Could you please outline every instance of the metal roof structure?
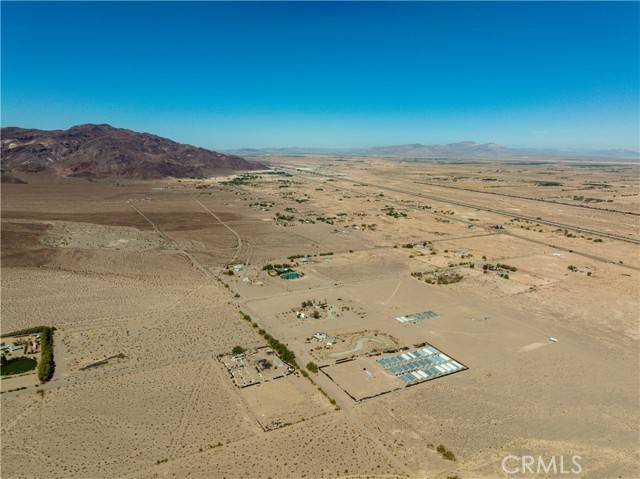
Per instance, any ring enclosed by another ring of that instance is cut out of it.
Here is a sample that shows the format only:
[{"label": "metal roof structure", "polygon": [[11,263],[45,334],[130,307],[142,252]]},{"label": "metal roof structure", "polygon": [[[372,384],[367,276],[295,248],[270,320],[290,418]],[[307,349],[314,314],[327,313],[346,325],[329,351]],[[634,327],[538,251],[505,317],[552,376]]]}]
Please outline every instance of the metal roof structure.
[{"label": "metal roof structure", "polygon": [[456,372],[468,368],[440,351],[434,347],[429,345],[415,350],[393,355],[376,360],[384,369],[393,374],[407,385],[424,381]]}]

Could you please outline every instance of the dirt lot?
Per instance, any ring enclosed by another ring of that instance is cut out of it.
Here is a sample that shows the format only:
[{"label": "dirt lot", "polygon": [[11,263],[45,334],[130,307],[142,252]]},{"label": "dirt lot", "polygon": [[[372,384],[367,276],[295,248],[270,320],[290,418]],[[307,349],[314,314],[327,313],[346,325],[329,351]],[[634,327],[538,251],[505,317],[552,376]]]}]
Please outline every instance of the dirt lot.
[{"label": "dirt lot", "polygon": [[[51,383],[2,394],[2,477],[208,477],[245,478],[412,477],[430,479],[507,477],[499,465],[506,454],[582,456],[583,478],[640,477],[640,455],[637,447],[640,278],[640,171],[636,165],[550,164],[421,162],[306,157],[269,159],[280,174],[260,174],[238,185],[225,184],[220,179],[117,184],[76,181],[2,186],[2,332],[43,324],[55,326],[56,372]],[[469,367],[463,371],[407,388],[374,367],[375,343],[357,341],[379,333],[400,349],[427,342]],[[217,358],[236,347],[265,347],[269,335],[294,352],[302,372],[245,388],[236,387]],[[305,276],[290,280],[267,275],[266,264],[287,264]],[[326,303],[317,316],[295,317],[305,302]],[[432,310],[437,317],[401,324],[394,317]],[[318,332],[347,340],[326,347],[308,339]],[[359,403],[344,390],[362,393],[395,390]],[[435,274],[461,278],[452,284],[430,284],[423,279]],[[335,379],[305,368],[310,361],[335,370]],[[452,462],[436,450],[442,444],[456,456]],[[336,365],[345,350],[356,360]]]}]

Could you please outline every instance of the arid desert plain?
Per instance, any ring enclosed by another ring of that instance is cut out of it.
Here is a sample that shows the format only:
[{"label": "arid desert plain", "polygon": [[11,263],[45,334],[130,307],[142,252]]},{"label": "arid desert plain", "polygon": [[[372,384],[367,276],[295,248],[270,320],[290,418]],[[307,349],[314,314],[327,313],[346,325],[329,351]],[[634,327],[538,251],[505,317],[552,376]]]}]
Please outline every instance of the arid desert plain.
[{"label": "arid desert plain", "polygon": [[2,477],[77,478],[453,478],[558,477],[558,473],[511,475],[502,467],[505,456],[580,457],[580,478],[640,478],[638,440],[640,249],[640,166],[628,162],[419,161],[342,157],[271,157],[264,160],[272,169],[203,180],[128,181],[40,178],[2,186],[2,333],[40,325],[52,326],[56,369],[52,380],[40,386],[35,373],[2,379]]}]

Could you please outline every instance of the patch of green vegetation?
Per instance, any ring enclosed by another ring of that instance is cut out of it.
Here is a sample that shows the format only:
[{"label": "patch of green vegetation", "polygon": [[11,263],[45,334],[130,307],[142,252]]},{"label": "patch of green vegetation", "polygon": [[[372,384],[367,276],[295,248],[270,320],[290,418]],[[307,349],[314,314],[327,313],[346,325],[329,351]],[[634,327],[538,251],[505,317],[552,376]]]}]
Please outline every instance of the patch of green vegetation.
[{"label": "patch of green vegetation", "polygon": [[8,376],[12,375],[21,374],[32,370],[36,368],[38,362],[34,359],[29,357],[21,357],[4,360],[4,356],[2,356],[3,360],[0,366],[0,374],[3,376]]},{"label": "patch of green vegetation", "polygon": [[317,373],[318,371],[318,365],[313,362],[309,362],[306,366],[306,367],[309,371],[313,373]]}]

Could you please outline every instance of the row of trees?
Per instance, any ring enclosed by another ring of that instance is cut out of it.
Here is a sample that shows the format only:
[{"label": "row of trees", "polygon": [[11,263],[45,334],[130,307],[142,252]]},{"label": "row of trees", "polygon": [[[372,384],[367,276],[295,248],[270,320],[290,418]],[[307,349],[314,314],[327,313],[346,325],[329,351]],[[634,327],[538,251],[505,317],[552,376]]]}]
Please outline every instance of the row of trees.
[{"label": "row of trees", "polygon": [[[282,360],[294,367],[300,369],[295,359],[295,354],[284,344],[280,342],[267,333],[264,329],[259,329],[258,332],[267,342],[269,346],[273,349]],[[249,322],[255,327],[257,328],[258,326],[252,319],[249,315],[245,313],[241,313],[244,319]]]},{"label": "row of trees", "polygon": [[53,329],[45,326],[41,330],[40,342],[41,354],[40,361],[38,365],[38,379],[43,383],[48,381],[52,378],[55,368],[55,364],[53,352]]}]

